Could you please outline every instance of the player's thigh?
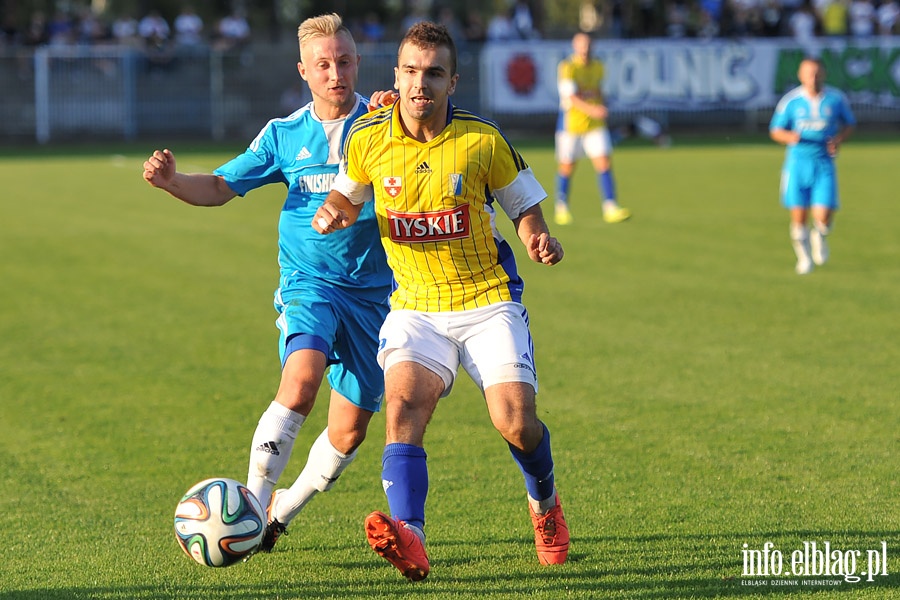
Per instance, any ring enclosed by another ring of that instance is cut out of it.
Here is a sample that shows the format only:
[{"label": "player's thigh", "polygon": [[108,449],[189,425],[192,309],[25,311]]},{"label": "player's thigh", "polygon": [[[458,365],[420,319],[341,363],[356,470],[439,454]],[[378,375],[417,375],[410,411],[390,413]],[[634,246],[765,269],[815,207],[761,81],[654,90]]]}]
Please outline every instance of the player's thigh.
[{"label": "player's thigh", "polygon": [[400,363],[407,362],[417,363],[439,376],[443,381],[445,388],[441,396],[448,395],[453,385],[459,365],[459,349],[456,341],[447,335],[443,316],[410,310],[396,310],[389,313],[381,328],[378,361],[384,372],[388,374],[392,367]]},{"label": "player's thigh", "polygon": [[837,210],[839,206],[839,199],[836,173],[833,165],[830,161],[822,160],[818,165],[815,173],[815,177],[811,184],[811,203],[813,207],[817,207],[831,211]]},{"label": "player's thigh", "polygon": [[387,303],[375,303],[360,299],[345,292],[336,290],[332,295],[332,305],[336,312],[339,322],[331,358],[332,365],[328,375],[328,380],[333,390],[361,409],[374,412],[379,410],[384,392],[384,381],[383,372],[377,360],[380,330],[388,311]]},{"label": "player's thigh", "polygon": [[290,350],[298,347],[297,342],[289,347],[289,341],[299,335],[305,335],[319,338],[320,342],[307,341],[299,347],[320,349],[330,356],[339,324],[339,320],[333,304],[332,291],[326,286],[318,282],[303,282],[289,288],[281,289],[275,300],[275,307],[279,314],[275,324],[280,332],[279,343],[279,351],[283,365]]},{"label": "player's thigh", "polygon": [[555,153],[557,162],[564,164],[573,164],[584,155],[582,143],[582,136],[571,132],[558,130],[555,134]]},{"label": "player's thigh", "polygon": [[786,208],[791,210],[796,209],[809,209],[811,198],[809,180],[809,175],[804,167],[796,163],[789,163],[784,166],[781,173],[780,188],[780,194],[782,205]]},{"label": "player's thigh", "polygon": [[582,144],[584,152],[596,166],[602,159],[608,160],[612,153],[612,143],[608,128],[603,127],[589,131],[584,135]]},{"label": "player's thigh", "polygon": [[460,320],[458,337],[462,344],[461,363],[474,382],[483,390],[497,384],[514,382],[528,385],[537,391],[537,379],[534,358],[533,340],[529,328],[527,311],[523,305],[515,302],[504,302],[487,307],[463,312],[468,322]]}]

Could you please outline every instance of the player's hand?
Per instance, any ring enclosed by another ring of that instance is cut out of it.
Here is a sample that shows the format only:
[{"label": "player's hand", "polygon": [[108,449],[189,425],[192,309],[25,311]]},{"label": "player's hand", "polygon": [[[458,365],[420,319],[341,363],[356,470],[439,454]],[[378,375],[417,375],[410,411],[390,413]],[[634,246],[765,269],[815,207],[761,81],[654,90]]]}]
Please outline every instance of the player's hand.
[{"label": "player's hand", "polygon": [[169,149],[165,149],[161,151],[157,149],[143,164],[144,171],[143,178],[151,185],[158,188],[166,189],[171,182],[176,172],[176,164],[175,157]]},{"label": "player's hand", "polygon": [[839,141],[833,138],[829,138],[826,142],[826,147],[828,154],[832,157],[836,157],[838,153],[839,149]]},{"label": "player's hand", "polygon": [[399,96],[395,91],[391,90],[385,91],[376,91],[371,94],[367,107],[369,111],[375,110],[381,107],[393,104]]},{"label": "player's hand", "polygon": [[608,108],[604,105],[597,105],[592,108],[592,112],[591,116],[595,119],[602,120],[606,120],[608,116]]},{"label": "player's hand", "polygon": [[326,202],[318,208],[313,218],[312,223],[313,229],[322,234],[329,234],[339,229],[343,229],[349,225],[349,218],[346,212]]},{"label": "player's hand", "polygon": [[554,265],[561,261],[564,255],[564,251],[561,244],[557,238],[551,236],[547,233],[543,233],[539,235],[531,234],[527,248],[530,257],[537,262],[549,265]]}]

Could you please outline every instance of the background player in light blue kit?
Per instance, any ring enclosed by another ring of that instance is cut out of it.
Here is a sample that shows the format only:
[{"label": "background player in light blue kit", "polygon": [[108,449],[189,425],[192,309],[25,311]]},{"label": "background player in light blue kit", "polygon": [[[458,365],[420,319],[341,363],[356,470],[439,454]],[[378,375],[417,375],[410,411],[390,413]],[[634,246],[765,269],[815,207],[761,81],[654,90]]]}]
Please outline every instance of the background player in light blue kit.
[{"label": "background player in light blue kit", "polygon": [[[269,121],[243,154],[217,168],[213,174],[185,174],[177,171],[174,155],[168,150],[156,151],[144,164],[144,180],[195,206],[219,206],[265,184],[280,183],[288,188],[279,223],[279,252],[280,282],[275,294],[282,372],[278,394],[261,417],[252,440],[247,486],[268,509],[268,525],[260,550],[270,551],[288,524],[317,492],[328,490],[354,458],[373,413],[379,410],[383,395],[383,374],[376,360],[379,329],[387,313],[391,279],[371,203],[367,203],[360,218],[362,227],[323,237],[308,225],[327,195],[338,169],[342,143],[352,122],[367,111],[367,100],[356,93],[359,58],[352,36],[335,13],[305,20],[298,29],[300,51],[299,74],[308,84],[314,100],[287,117]],[[332,388],[327,427],[313,444],[305,467],[289,490],[273,490],[286,465],[299,429],[312,409],[327,366],[332,365],[327,378]]]},{"label": "background player in light blue kit", "polygon": [[[790,236],[797,259],[795,270],[800,275],[810,273],[814,264],[822,266],[828,259],[827,237],[831,231],[833,215],[839,206],[836,169],[834,163],[839,147],[850,135],[856,122],[847,98],[840,90],[825,85],[825,71],[821,62],[814,58],[805,58],[797,69],[800,85],[787,93],[778,104],[769,126],[771,139],[787,146],[786,156],[781,175],[781,197],[783,205],[790,211]],[[807,222],[811,210],[812,228],[808,227]]]}]

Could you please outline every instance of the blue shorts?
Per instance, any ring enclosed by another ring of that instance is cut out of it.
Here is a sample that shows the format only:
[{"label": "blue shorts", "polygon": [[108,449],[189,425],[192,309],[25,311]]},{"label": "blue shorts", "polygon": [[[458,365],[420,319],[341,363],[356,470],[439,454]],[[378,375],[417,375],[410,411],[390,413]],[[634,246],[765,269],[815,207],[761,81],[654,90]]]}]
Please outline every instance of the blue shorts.
[{"label": "blue shorts", "polygon": [[781,200],[784,207],[789,209],[796,208],[808,208],[812,206],[820,206],[833,210],[837,210],[839,206],[836,171],[832,160],[823,158],[789,158],[784,164],[781,176]]},{"label": "blue shorts", "polygon": [[279,314],[276,324],[280,332],[279,349],[282,365],[291,351],[303,348],[319,349],[325,353],[330,367],[327,379],[332,388],[360,408],[374,412],[380,409],[384,391],[384,376],[376,358],[379,340],[379,330],[389,310],[388,302],[376,303],[361,299],[340,288],[313,280],[290,279],[275,294],[275,307]]}]

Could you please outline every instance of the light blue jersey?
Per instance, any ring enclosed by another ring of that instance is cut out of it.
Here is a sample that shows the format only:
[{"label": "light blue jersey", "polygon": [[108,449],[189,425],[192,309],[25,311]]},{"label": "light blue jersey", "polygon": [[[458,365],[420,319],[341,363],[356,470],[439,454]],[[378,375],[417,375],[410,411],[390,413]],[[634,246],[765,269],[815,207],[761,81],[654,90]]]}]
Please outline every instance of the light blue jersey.
[{"label": "light blue jersey", "polygon": [[289,188],[279,221],[279,264],[283,278],[307,275],[347,289],[356,296],[379,302],[390,295],[392,280],[375,220],[373,203],[365,203],[356,227],[338,231],[326,236],[318,233],[310,226],[314,215],[327,196],[339,166],[342,144],[351,124],[359,116],[367,112],[367,100],[357,94],[357,106],[347,118],[329,122],[318,120],[311,102],[287,117],[269,121],[243,154],[216,169],[213,173],[223,177],[233,191],[242,196],[252,190],[267,184],[282,183]]},{"label": "light blue jersey", "polygon": [[332,366],[327,377],[332,388],[363,409],[378,411],[383,393],[383,374],[376,360],[379,329],[389,309],[388,299],[392,286],[392,277],[381,242],[372,202],[365,203],[356,226],[322,236],[311,227],[313,216],[327,196],[339,167],[344,139],[353,121],[367,111],[367,100],[358,94],[356,106],[348,117],[332,121],[320,121],[310,103],[287,117],[270,120],[242,155],[237,156],[213,172],[223,178],[234,192],[242,196],[252,190],[271,183],[281,183],[287,186],[287,196],[279,218],[279,286],[275,293],[275,307],[279,314],[276,323],[280,332],[279,351],[283,365],[292,351],[303,349],[321,350]]},{"label": "light blue jersey", "polygon": [[854,126],[856,122],[848,100],[844,93],[833,87],[825,86],[818,98],[810,98],[800,86],[787,93],[779,102],[770,123],[770,131],[774,129],[783,129],[799,132],[801,136],[800,142],[787,148],[788,156],[830,158],[825,144],[845,126]]},{"label": "light blue jersey", "polygon": [[781,182],[781,194],[783,206],[789,208],[819,205],[834,209],[838,209],[837,181],[833,158],[828,152],[827,143],[844,127],[856,125],[856,121],[845,93],[833,87],[825,86],[817,98],[812,98],[800,87],[794,88],[781,99],[770,122],[769,130],[782,129],[798,132],[801,136],[800,141],[787,147]]}]

